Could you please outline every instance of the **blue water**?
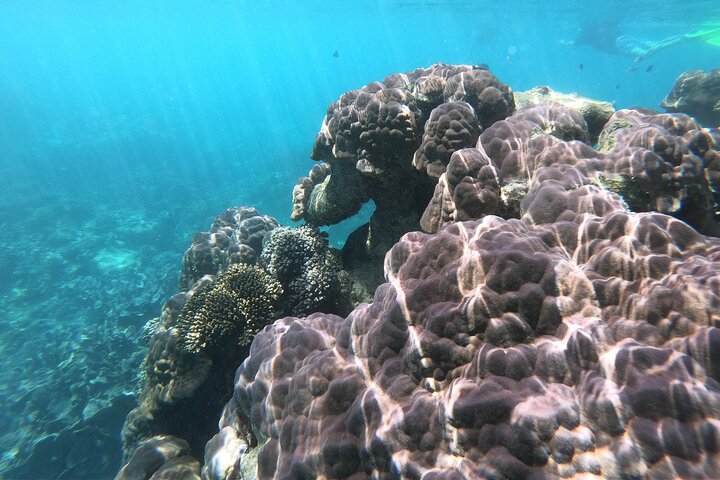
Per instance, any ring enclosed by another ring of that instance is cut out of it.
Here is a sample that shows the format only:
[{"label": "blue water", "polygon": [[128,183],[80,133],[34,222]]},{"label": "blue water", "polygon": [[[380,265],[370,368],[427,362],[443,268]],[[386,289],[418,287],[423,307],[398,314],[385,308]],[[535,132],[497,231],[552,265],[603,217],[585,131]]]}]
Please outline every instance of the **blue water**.
[{"label": "blue water", "polygon": [[[720,3],[713,1],[503,1],[189,1],[1,0],[0,7],[0,349],[0,470],[38,460],[29,456],[33,445],[65,441],[77,444],[70,469],[100,455],[97,476],[112,477],[119,460],[119,426],[132,403],[143,353],[138,341],[142,324],[159,313],[163,301],[176,291],[181,258],[194,232],[207,229],[214,215],[233,205],[250,205],[288,225],[293,184],[313,166],[308,155],[328,104],[342,93],[395,72],[403,72],[436,62],[488,64],[494,75],[517,91],[540,85],[614,102],[617,108],[640,105],[656,109],[677,76],[685,70],[720,68],[720,48],[698,42],[681,44],[659,52],[633,70],[633,58],[601,52],[591,46],[570,44],[582,26],[608,20],[628,35],[655,41],[709,24],[720,25]],[[367,208],[355,222],[331,230],[336,245],[371,213]],[[94,428],[91,448],[77,440],[83,427]],[[104,407],[111,413],[99,425],[92,415]]]}]

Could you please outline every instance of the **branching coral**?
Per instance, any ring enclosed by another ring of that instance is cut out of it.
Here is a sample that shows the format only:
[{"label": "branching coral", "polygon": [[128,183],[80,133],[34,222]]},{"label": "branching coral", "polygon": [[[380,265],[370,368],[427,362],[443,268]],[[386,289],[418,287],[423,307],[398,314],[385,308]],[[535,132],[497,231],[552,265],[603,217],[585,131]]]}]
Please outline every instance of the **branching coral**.
[{"label": "branching coral", "polygon": [[274,310],[274,305],[282,293],[282,288],[279,282],[266,273],[258,266],[243,264],[234,264],[213,282],[201,288],[185,304],[176,324],[179,345],[182,350],[193,353],[197,353],[219,343],[226,338],[236,337],[242,345],[251,342],[253,337],[270,319]]}]

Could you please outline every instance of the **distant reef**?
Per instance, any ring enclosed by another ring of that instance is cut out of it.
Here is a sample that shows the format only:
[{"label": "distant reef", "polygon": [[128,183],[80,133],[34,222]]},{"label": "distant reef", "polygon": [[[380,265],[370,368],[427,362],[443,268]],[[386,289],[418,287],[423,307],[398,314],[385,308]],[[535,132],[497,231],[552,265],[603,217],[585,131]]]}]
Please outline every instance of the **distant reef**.
[{"label": "distant reef", "polygon": [[[415,479],[506,478],[711,478],[720,472],[720,248],[718,217],[720,197],[720,133],[681,113],[664,114],[644,109],[614,111],[611,104],[541,88],[516,94],[483,66],[435,64],[347,92],[329,106],[311,155],[318,162],[292,191],[292,219],[306,222],[298,228],[287,227],[249,207],[235,207],[218,216],[209,231],[197,235],[184,257],[179,293],[165,303],[161,316],[146,326],[149,340],[139,404],[128,416],[123,429],[124,465],[117,479],[231,479],[402,478]],[[377,206],[369,222],[350,235],[341,250],[332,249],[318,227],[349,219],[370,199]]]}]

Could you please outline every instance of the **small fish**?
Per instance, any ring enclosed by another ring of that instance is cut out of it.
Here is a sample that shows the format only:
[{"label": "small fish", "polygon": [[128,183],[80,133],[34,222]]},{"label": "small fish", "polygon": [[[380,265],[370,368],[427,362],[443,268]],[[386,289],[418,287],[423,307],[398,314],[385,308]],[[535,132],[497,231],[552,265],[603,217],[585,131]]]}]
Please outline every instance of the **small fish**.
[{"label": "small fish", "polygon": [[584,70],[584,64],[580,63],[579,66],[579,70],[582,71]]},{"label": "small fish", "polygon": [[339,51],[336,50],[335,52],[334,50],[333,57],[338,58],[340,56]]},{"label": "small fish", "polygon": [[621,85],[620,84],[616,84],[615,88],[617,89],[615,90],[619,90]]},{"label": "small fish", "polygon": [[652,64],[650,65],[646,68],[646,72],[649,73],[653,70],[653,66]]},{"label": "small fish", "polygon": [[626,70],[629,72],[634,72],[638,70],[638,67],[634,65],[630,67]]}]

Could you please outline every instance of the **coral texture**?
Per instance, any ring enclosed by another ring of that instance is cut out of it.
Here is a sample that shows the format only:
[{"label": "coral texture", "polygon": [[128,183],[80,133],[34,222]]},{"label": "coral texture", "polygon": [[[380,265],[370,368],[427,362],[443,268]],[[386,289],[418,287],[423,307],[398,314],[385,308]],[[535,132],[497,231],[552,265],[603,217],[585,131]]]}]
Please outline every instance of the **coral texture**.
[{"label": "coral texture", "polygon": [[355,285],[364,291],[373,291],[379,284],[373,279],[382,278],[382,259],[391,246],[406,232],[420,229],[420,219],[432,194],[434,186],[453,152],[461,148],[474,146],[478,133],[498,119],[503,118],[515,111],[512,90],[493,76],[484,65],[450,65],[439,63],[406,73],[389,75],[381,82],[373,82],[360,89],[347,92],[329,106],[313,147],[312,158],[325,163],[298,181],[293,191],[292,220],[304,220],[313,225],[331,225],[346,219],[357,213],[363,204],[371,200],[376,208],[369,223],[356,231],[354,241],[347,244],[342,256],[357,264]]},{"label": "coral texture", "polygon": [[[396,75],[344,95],[330,107],[315,143],[313,158],[325,160],[295,186],[293,218],[319,224],[340,221],[370,198],[378,206],[369,223],[352,233],[342,253],[357,272],[373,277],[372,262],[384,254],[384,279],[370,303],[359,304],[347,315],[325,301],[343,291],[338,259],[316,227],[258,229],[264,239],[255,250],[261,267],[285,289],[279,307],[288,314],[262,329],[248,347],[192,353],[180,347],[178,321],[213,285],[213,276],[199,277],[190,290],[168,300],[151,336],[140,406],[129,415],[123,432],[127,458],[136,451],[135,471],[197,474],[196,466],[183,455],[204,456],[203,479],[290,478],[526,479],[563,478],[714,478],[720,470],[720,238],[715,237],[720,200],[720,132],[701,128],[690,116],[636,109],[615,111],[601,130],[588,128],[588,118],[579,104],[533,103],[513,114],[512,93],[483,67],[440,65]],[[175,435],[173,455],[159,459],[143,449],[159,435]],[[232,395],[227,384],[236,365]],[[221,415],[213,438],[209,427]]]},{"label": "coral texture", "polygon": [[198,461],[187,455],[190,446],[183,440],[172,436],[160,435],[144,441],[135,451],[132,456],[116,477],[116,480],[145,480],[152,479],[157,480],[161,479],[200,480],[200,466]]},{"label": "coral texture", "polygon": [[527,91],[514,91],[515,109],[520,110],[533,106],[550,103],[556,103],[581,113],[587,125],[589,137],[589,143],[594,144],[597,140],[600,132],[615,111],[613,103],[596,100],[581,96],[576,93],[567,94],[556,91],[547,86],[539,86]]},{"label": "coral texture", "polygon": [[413,164],[418,170],[425,170],[429,176],[437,178],[444,172],[451,155],[457,150],[475,145],[479,136],[481,129],[472,107],[464,102],[449,102],[439,106],[432,111],[425,127],[422,143],[414,155]]},{"label": "coral texture", "polygon": [[259,330],[267,324],[275,310],[275,304],[282,293],[282,288],[279,282],[265,272],[258,266],[243,264],[233,264],[213,281],[197,290],[186,302],[175,324],[179,348],[191,353],[197,353],[228,339],[247,345]]},{"label": "coral texture", "polygon": [[474,109],[482,127],[487,128],[495,122],[503,119],[512,114],[515,108],[512,91],[508,86],[498,81],[491,72],[485,68],[471,68],[448,77],[443,92],[443,96],[446,101],[460,101],[467,102]]},{"label": "coral texture", "polygon": [[[701,129],[690,117],[639,110],[616,111],[598,137],[598,149],[591,148],[587,123],[580,110],[555,103],[530,106],[485,128],[475,147],[454,150],[422,220],[429,233],[407,232],[385,257],[386,282],[377,289],[372,303],[359,306],[346,317],[323,314],[280,319],[255,336],[249,356],[237,370],[234,395],[223,411],[220,430],[205,458],[215,478],[237,478],[253,464],[258,478],[611,478],[712,477],[720,468],[720,373],[720,358],[713,352],[720,334],[720,239],[701,234],[682,220],[710,233],[716,228],[718,164],[717,131]],[[428,105],[443,100],[436,80],[426,87]],[[394,75],[387,83],[402,84],[407,77]]]},{"label": "coral texture", "polygon": [[[235,367],[227,359],[245,357],[253,333],[271,319],[272,305],[281,293],[281,286],[258,266],[240,262],[257,262],[262,252],[262,245],[268,232],[279,226],[274,219],[259,214],[254,208],[241,206],[229,209],[215,218],[209,232],[196,235],[184,258],[180,283],[183,290],[167,300],[163,306],[161,317],[152,321],[144,333],[149,336],[148,350],[142,370],[143,378],[138,405],[127,415],[122,433],[123,451],[126,462],[142,442],[156,436],[169,435],[189,444],[188,453],[195,458],[202,458],[205,444],[212,435],[217,421],[215,412],[221,409],[229,394]],[[197,275],[201,276],[185,288]]]},{"label": "coral texture", "polygon": [[187,290],[204,275],[218,275],[228,268],[231,264],[240,263],[255,264],[261,252],[263,240],[267,234],[279,225],[275,219],[268,216],[260,215],[254,207],[232,207],[216,217],[209,231],[196,234],[193,239],[191,247],[185,252],[179,283],[182,290]]},{"label": "coral texture", "polygon": [[269,274],[278,279],[285,293],[282,297],[282,310],[290,315],[303,316],[315,312],[339,313],[348,309],[347,300],[348,282],[342,270],[340,261],[336,253],[329,248],[326,234],[322,232],[316,227],[305,225],[297,228],[281,227],[273,231],[264,247],[261,260]]},{"label": "coral texture", "polygon": [[373,200],[377,210],[367,232],[367,254],[381,258],[404,232],[419,228],[418,221],[431,194],[435,180],[442,172],[453,151],[463,147],[473,146],[480,130],[514,111],[513,93],[508,86],[500,82],[483,66],[436,64],[428,68],[389,76],[381,82],[372,82],[361,89],[347,92],[330,105],[313,147],[312,158],[326,162],[330,172],[300,179],[293,193],[293,220],[304,219],[314,225],[334,224],[355,214],[366,201]]},{"label": "coral texture", "polygon": [[[647,110],[622,110],[615,113],[599,136],[599,149],[595,150],[588,145],[574,140],[585,140],[587,136],[586,124],[578,112],[554,103],[526,108],[481,133],[477,148],[461,150],[453,154],[445,174],[440,178],[433,197],[422,217],[421,224],[426,231],[435,232],[444,224],[495,214],[508,218],[524,218],[541,224],[549,209],[564,208],[564,202],[584,202],[585,211],[591,212],[605,207],[582,200],[585,192],[598,186],[617,193],[632,211],[658,211],[681,218],[702,231],[711,234],[720,233],[715,215],[720,204],[720,132],[701,129],[690,117],[679,114],[661,114]],[[548,182],[556,183],[556,195],[541,204],[532,202],[526,195]]]},{"label": "coral texture", "polygon": [[682,73],[676,80],[670,91],[661,104],[664,109],[669,112],[681,112],[692,116],[708,127],[720,127],[720,69],[716,69],[705,72],[701,70],[693,70]]},{"label": "coral texture", "polygon": [[187,299],[194,292],[205,287],[212,282],[210,277],[203,277],[189,293],[181,292],[170,298],[163,307],[162,315],[150,340],[143,368],[144,378],[138,404],[127,417],[122,431],[123,449],[126,462],[144,441],[159,435],[172,435],[187,443],[194,442],[190,449],[195,454],[201,451],[212,424],[207,418],[213,415],[204,409],[221,406],[220,400],[225,393],[216,379],[229,377],[229,373],[203,352],[195,356],[178,347],[178,338],[173,328]]},{"label": "coral texture", "polygon": [[221,419],[221,427],[231,427],[237,417],[249,419],[259,444],[257,478],[436,478],[524,478],[571,477],[583,474],[615,478],[637,478],[676,475],[699,478],[717,472],[720,394],[718,360],[713,350],[719,331],[720,240],[701,236],[681,221],[656,213],[634,214],[618,209],[601,216],[584,213],[543,226],[489,216],[480,221],[453,224],[434,235],[407,233],[385,259],[389,282],[377,290],[373,304],[360,306],[345,319],[325,314],[280,320],[257,335],[248,357],[237,372],[235,392]]}]

